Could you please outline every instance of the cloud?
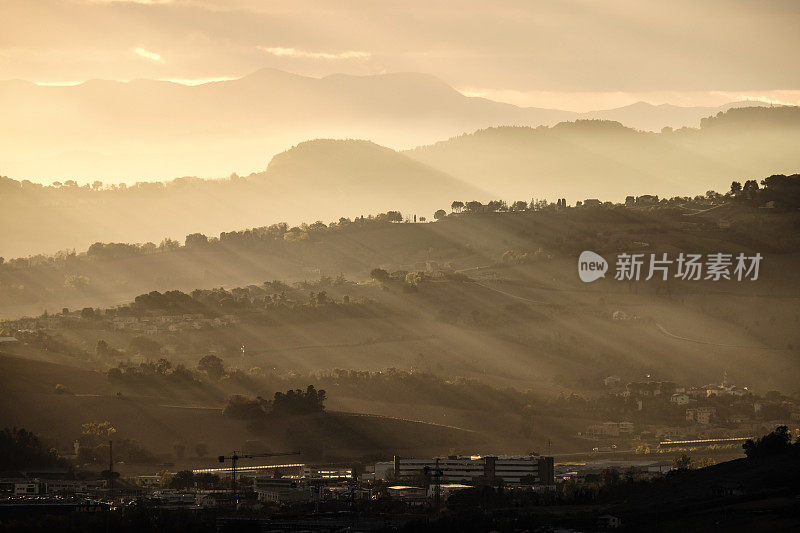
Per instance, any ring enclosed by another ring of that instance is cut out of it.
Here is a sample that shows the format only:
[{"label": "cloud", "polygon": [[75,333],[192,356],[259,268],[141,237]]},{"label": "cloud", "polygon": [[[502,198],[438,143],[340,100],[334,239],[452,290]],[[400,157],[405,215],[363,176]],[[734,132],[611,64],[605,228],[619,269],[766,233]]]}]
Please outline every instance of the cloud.
[{"label": "cloud", "polygon": [[265,47],[259,46],[258,49],[278,57],[288,57],[310,59],[340,60],[355,59],[365,59],[371,57],[371,53],[360,51],[345,51],[337,53],[318,52],[314,52],[292,48],[278,47]]},{"label": "cloud", "polygon": [[169,4],[174,0],[85,0],[86,3],[95,4],[142,4],[146,5]]},{"label": "cloud", "polygon": [[160,54],[155,52],[149,51],[140,47],[138,47],[133,50],[135,54],[139,55],[139,56],[152,61],[162,63],[165,61]]}]

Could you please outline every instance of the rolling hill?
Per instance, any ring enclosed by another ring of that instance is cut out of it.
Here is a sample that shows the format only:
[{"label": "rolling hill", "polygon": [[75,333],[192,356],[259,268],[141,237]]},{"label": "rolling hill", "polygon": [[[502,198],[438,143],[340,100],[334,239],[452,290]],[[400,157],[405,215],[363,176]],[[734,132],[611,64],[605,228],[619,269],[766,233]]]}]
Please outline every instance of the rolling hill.
[{"label": "rolling hill", "polygon": [[660,133],[639,132],[611,121],[583,120],[562,123],[550,128],[491,128],[406,152],[411,157],[472,184],[485,183],[491,175],[492,192],[499,197],[518,199],[566,197],[570,203],[588,198],[623,200],[626,195],[656,194],[665,197],[703,194],[708,190],[727,192],[733,179],[743,181],[762,175],[791,172],[800,167],[800,155],[795,148],[800,142],[800,107],[770,108],[732,109],[703,120],[699,129],[685,129]]},{"label": "rolling hill", "polygon": [[659,133],[640,132],[609,121],[581,121],[560,123],[552,127],[503,127],[484,130],[401,153],[365,140],[316,140],[302,143],[274,157],[264,172],[221,180],[182,178],[164,183],[141,183],[130,187],[95,190],[72,183],[57,188],[0,178],[4,208],[0,213],[0,228],[8,228],[0,245],[0,253],[5,258],[64,249],[82,249],[97,241],[158,242],[166,236],[179,240],[193,231],[213,235],[230,228],[268,225],[283,221],[292,225],[319,220],[323,222],[393,210],[430,218],[436,208],[447,208],[453,200],[523,200],[566,197],[570,204],[590,197],[620,201],[627,195],[656,194],[663,197],[703,194],[710,189],[726,192],[732,180],[760,179],[774,173],[790,174],[800,168],[800,108],[738,108],[704,119],[701,128]]}]

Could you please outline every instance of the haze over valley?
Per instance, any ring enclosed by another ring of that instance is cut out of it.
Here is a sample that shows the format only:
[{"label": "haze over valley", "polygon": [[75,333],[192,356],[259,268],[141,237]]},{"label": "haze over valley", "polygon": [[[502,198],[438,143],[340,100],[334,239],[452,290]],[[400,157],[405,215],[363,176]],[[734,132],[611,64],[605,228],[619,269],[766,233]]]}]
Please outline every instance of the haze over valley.
[{"label": "haze over valley", "polygon": [[610,0],[606,2],[392,2],[292,0],[6,0],[0,61],[0,533],[231,533],[261,531],[467,532],[568,531],[795,531],[800,529],[800,71],[796,68],[800,7],[791,2]]}]

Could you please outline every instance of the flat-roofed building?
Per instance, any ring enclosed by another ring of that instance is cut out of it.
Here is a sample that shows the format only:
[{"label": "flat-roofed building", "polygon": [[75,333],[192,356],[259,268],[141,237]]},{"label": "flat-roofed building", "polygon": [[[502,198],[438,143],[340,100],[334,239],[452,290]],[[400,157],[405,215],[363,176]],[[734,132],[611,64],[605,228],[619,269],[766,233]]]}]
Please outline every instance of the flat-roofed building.
[{"label": "flat-roofed building", "polygon": [[394,472],[399,477],[413,477],[428,468],[432,476],[437,467],[441,472],[440,483],[493,483],[501,481],[509,485],[533,484],[540,485],[554,485],[554,465],[552,457],[526,455],[528,456],[454,456],[426,459],[394,457]]}]

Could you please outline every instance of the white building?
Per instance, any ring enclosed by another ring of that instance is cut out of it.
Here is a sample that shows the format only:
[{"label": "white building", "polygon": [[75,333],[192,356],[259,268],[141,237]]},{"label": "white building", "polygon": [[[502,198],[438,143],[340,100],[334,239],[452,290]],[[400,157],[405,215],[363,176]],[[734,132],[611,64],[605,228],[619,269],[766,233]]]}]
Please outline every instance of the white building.
[{"label": "white building", "polygon": [[690,402],[690,398],[687,394],[683,393],[675,393],[670,397],[670,402],[677,405],[685,405]]}]

